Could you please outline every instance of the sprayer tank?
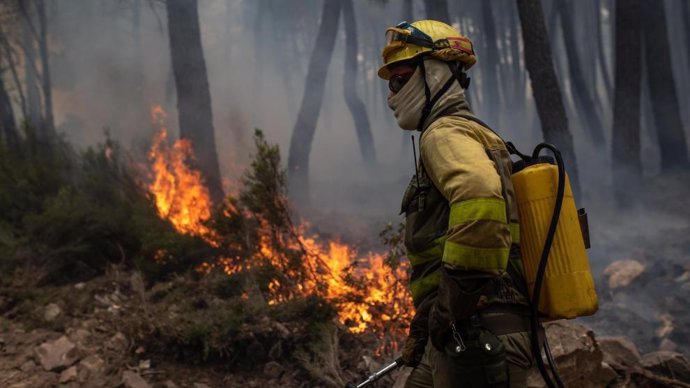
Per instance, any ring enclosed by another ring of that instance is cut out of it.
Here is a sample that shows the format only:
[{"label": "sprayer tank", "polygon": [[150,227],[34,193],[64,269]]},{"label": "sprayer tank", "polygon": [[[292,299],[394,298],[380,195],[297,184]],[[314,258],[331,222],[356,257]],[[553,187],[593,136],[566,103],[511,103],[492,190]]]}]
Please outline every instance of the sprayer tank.
[{"label": "sprayer tank", "polygon": [[[540,315],[551,319],[572,318],[594,314],[598,307],[598,303],[579,219],[570,183],[566,174],[565,194],[556,232],[550,252],[540,296],[539,309]],[[549,163],[539,163],[528,166],[513,174],[512,179],[517,199],[520,218],[521,251],[530,297],[532,297],[538,267],[555,204],[558,180],[558,167]]]}]

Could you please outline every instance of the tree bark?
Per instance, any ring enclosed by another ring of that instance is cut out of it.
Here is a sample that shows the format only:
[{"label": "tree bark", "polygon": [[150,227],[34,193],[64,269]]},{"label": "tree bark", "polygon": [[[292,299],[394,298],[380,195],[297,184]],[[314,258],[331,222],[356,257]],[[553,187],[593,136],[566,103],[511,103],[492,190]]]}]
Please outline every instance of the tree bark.
[{"label": "tree bark", "polygon": [[323,98],[328,68],[330,64],[338,28],[341,5],[341,0],[324,0],[320,25],[315,45],[310,58],[304,92],[296,123],[291,138],[288,163],[291,193],[302,199],[306,199],[308,191],[309,156]]},{"label": "tree bark", "polygon": [[365,162],[370,165],[376,163],[376,156],[369,118],[364,104],[358,94],[356,88],[356,84],[358,68],[358,45],[357,28],[353,4],[352,0],[342,0],[343,14],[346,41],[345,60],[345,68],[343,81],[345,101],[353,117],[361,154]]},{"label": "tree bark", "polygon": [[628,206],[634,203],[636,190],[630,190],[631,187],[637,188],[641,187],[642,167],[640,156],[640,116],[641,108],[640,104],[641,86],[641,49],[642,41],[640,28],[641,18],[640,6],[642,0],[616,0],[615,11],[615,84],[613,114],[612,145],[612,158],[614,193],[620,204]]},{"label": "tree bark", "polygon": [[45,10],[45,4],[46,0],[39,0],[37,3],[37,9],[39,20],[39,46],[42,72],[41,73],[42,77],[41,77],[44,101],[44,121],[45,129],[49,136],[53,136],[55,133],[53,114],[52,93],[52,84],[51,80],[47,36],[47,22]]},{"label": "tree bark", "polygon": [[596,30],[598,58],[599,67],[602,74],[607,97],[609,104],[613,96],[613,87],[611,81],[609,66],[604,49],[604,45],[602,29],[601,10],[602,4],[601,0],[596,0],[595,4],[596,8]]},{"label": "tree bark", "polygon": [[177,102],[180,137],[191,141],[194,153],[197,159],[201,173],[209,190],[210,197],[214,204],[218,204],[222,201],[223,197],[212,116],[211,99],[207,74],[201,39],[197,4],[197,0],[167,0],[167,15],[171,58],[177,94]]},{"label": "tree bark", "polygon": [[568,171],[575,194],[579,194],[579,177],[572,137],[569,131],[565,109],[559,85],[556,76],[542,8],[540,0],[517,0],[518,10],[521,23],[523,42],[526,49],[525,62],[530,79],[538,114],[540,119],[544,140],[555,145],[561,152]]},{"label": "tree bark", "polygon": [[[582,121],[585,125],[588,134],[595,147],[600,148],[604,148],[606,144],[603,132],[603,123],[596,109],[593,95],[590,91],[580,62],[580,58],[577,49],[579,45],[575,35],[575,30],[573,16],[574,11],[572,0],[558,0],[558,4],[553,5],[557,7],[561,21],[564,43],[568,62],[568,66],[572,87],[573,98],[579,115],[583,117]],[[588,49],[591,45],[591,41],[589,44],[585,45]],[[589,77],[595,77],[595,74],[589,74]]]},{"label": "tree bark", "polygon": [[17,134],[15,118],[13,113],[11,101],[4,85],[1,72],[0,75],[0,134],[4,139],[6,144],[11,148],[15,147],[18,139]]},{"label": "tree bark", "polygon": [[[685,0],[681,0],[683,20],[684,22],[685,41],[686,47],[686,52],[690,57],[690,7],[689,2]],[[690,61],[690,58],[687,59]]]},{"label": "tree bark", "polygon": [[485,66],[486,72],[484,77],[485,83],[486,100],[482,109],[487,118],[493,120],[497,120],[500,116],[499,112],[501,111],[498,83],[499,70],[498,67],[499,63],[496,28],[495,29],[494,16],[492,10],[491,1],[481,1],[481,10],[483,26],[485,32],[483,38],[486,43],[486,47]]},{"label": "tree bark", "polygon": [[645,1],[642,6],[644,16],[642,20],[647,71],[653,112],[657,130],[656,131],[661,153],[661,167],[664,172],[683,169],[688,166],[687,142],[682,122],[671,62],[671,58],[664,5],[662,1]]},{"label": "tree bark", "polygon": [[32,20],[33,16],[32,2],[20,0],[19,4],[22,15],[21,26],[22,24],[22,48],[25,56],[24,65],[24,72],[26,88],[27,105],[28,117],[26,117],[30,125],[40,138],[44,129],[41,112],[42,108],[38,86],[37,79],[35,44],[37,38],[37,34]]},{"label": "tree bark", "polygon": [[[24,93],[22,85],[17,71],[12,48],[2,28],[0,28],[0,45],[2,45],[2,49],[7,59],[9,69],[12,75],[13,81],[15,85],[16,90],[20,100],[21,113],[26,118],[27,112],[26,99]],[[1,53],[0,57],[2,57]]]},{"label": "tree bark", "polygon": [[451,23],[448,9],[448,5],[446,0],[424,0],[427,17],[429,19],[440,21],[449,24]]},{"label": "tree bark", "polygon": [[520,45],[520,34],[521,32],[518,19],[517,8],[511,7],[509,14],[510,34],[511,38],[510,43],[511,49],[510,54],[512,61],[513,89],[511,104],[516,103],[515,111],[522,112],[526,104],[525,98],[526,80],[523,67],[521,66]]}]

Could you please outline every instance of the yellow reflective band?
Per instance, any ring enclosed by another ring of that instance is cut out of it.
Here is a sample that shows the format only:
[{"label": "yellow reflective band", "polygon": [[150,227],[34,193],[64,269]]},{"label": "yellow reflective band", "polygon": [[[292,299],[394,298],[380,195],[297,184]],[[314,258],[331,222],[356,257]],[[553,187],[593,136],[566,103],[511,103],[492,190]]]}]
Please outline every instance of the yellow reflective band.
[{"label": "yellow reflective band", "polygon": [[472,269],[505,270],[509,259],[509,248],[481,248],[455,243],[451,241],[447,241],[444,248],[443,262],[459,267],[467,269]]},{"label": "yellow reflective band", "polygon": [[510,226],[510,231],[512,243],[517,244],[521,243],[520,242],[520,227],[519,223],[510,223],[509,228]]},{"label": "yellow reflective band", "polygon": [[441,259],[443,255],[444,244],[448,236],[444,235],[445,236],[440,237],[433,241],[433,246],[421,252],[416,253],[408,252],[408,258],[410,262],[413,267],[422,264],[429,262],[429,261]]},{"label": "yellow reflective band", "polygon": [[439,285],[441,278],[441,271],[440,269],[426,276],[411,282],[410,285],[411,293],[414,301],[430,292]]},{"label": "yellow reflective band", "polygon": [[449,220],[449,228],[459,224],[471,221],[480,220],[487,220],[507,223],[506,209],[505,200],[498,198],[477,198],[451,204]]}]

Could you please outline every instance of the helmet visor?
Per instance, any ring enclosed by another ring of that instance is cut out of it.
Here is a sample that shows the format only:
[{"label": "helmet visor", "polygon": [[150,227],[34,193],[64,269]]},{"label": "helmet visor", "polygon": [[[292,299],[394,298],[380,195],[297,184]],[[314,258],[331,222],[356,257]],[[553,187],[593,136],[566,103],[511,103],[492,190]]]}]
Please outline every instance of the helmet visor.
[{"label": "helmet visor", "polygon": [[405,43],[415,44],[422,47],[433,48],[434,46],[434,41],[430,36],[410,24],[406,22],[402,22],[394,27],[387,29],[386,34],[386,41],[387,45],[397,41]]}]

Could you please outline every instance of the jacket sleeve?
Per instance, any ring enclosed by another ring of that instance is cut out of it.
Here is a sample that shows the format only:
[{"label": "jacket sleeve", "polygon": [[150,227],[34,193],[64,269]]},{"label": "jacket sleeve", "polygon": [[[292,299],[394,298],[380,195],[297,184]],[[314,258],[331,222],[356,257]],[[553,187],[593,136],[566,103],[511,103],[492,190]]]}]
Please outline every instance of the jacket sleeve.
[{"label": "jacket sleeve", "polygon": [[422,138],[421,150],[424,165],[429,176],[433,182],[450,203],[450,213],[447,236],[443,254],[443,262],[449,269],[480,271],[497,274],[505,270],[507,266],[511,241],[511,235],[505,200],[502,195],[501,179],[494,163],[489,157],[485,148],[474,136],[469,126],[475,124],[467,122],[466,126],[443,124],[430,130]]},{"label": "jacket sleeve", "polygon": [[491,280],[505,270],[509,259],[511,236],[505,200],[502,195],[501,178],[494,163],[489,157],[484,146],[475,136],[469,122],[462,125],[444,124],[428,129],[421,139],[421,149],[422,161],[428,175],[450,204],[450,212],[447,235],[442,258],[443,264],[436,302],[429,312],[429,331],[432,342],[437,349],[442,350],[449,337],[450,322],[470,317],[481,303],[482,291],[489,285]]}]

